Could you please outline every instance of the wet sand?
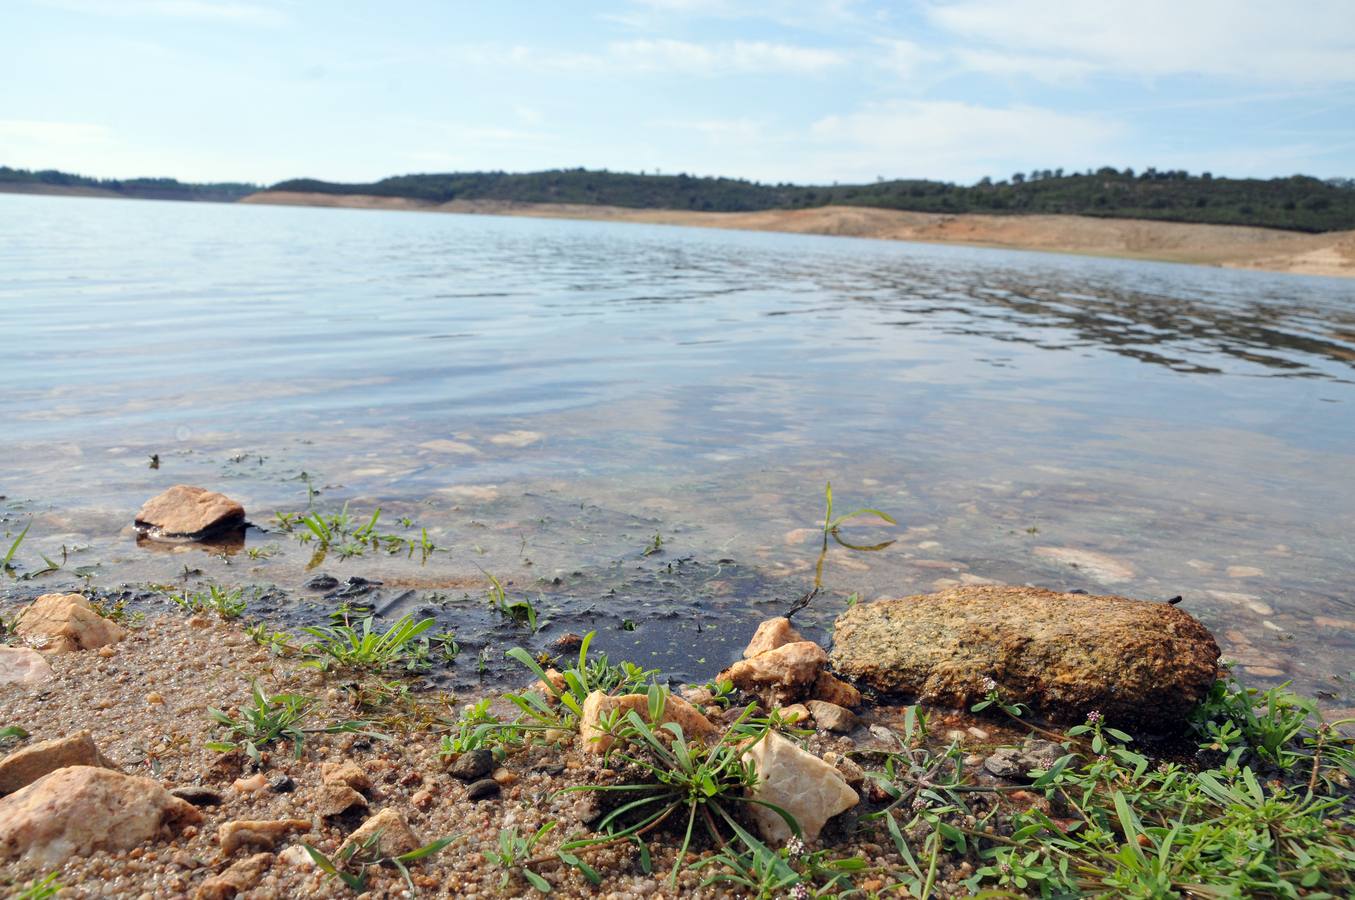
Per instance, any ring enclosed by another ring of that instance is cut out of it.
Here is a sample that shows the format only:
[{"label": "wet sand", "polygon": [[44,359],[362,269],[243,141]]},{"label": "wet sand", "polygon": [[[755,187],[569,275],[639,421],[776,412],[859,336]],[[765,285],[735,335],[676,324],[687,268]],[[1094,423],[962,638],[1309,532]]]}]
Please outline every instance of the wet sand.
[{"label": "wet sand", "polygon": [[1058,215],[1001,216],[978,214],[952,215],[845,206],[733,213],[494,201],[453,201],[441,204],[407,198],[291,192],[262,192],[242,199],[243,203],[563,218],[859,237],[1117,257],[1337,277],[1355,277],[1355,230],[1313,235],[1265,228]]}]

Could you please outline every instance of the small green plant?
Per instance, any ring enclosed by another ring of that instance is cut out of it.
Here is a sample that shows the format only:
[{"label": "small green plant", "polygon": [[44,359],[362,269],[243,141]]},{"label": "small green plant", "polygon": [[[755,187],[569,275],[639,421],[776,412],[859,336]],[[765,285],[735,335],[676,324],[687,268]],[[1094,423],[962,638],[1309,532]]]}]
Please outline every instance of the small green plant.
[{"label": "small green plant", "polygon": [[538,623],[537,609],[529,600],[525,599],[516,601],[510,600],[501,582],[492,573],[481,570],[491,584],[486,591],[486,596],[493,608],[501,614],[519,624],[526,624],[534,635],[543,623]]},{"label": "small green plant", "polygon": [[839,545],[849,550],[864,552],[873,552],[883,550],[896,542],[892,539],[872,545],[861,545],[850,543],[842,539],[840,532],[843,525],[852,518],[864,515],[873,515],[892,525],[898,524],[894,518],[878,509],[870,508],[860,508],[847,513],[835,516],[834,511],[831,481],[825,485],[825,511],[822,529],[822,541],[820,553],[816,562],[814,584],[811,592],[801,599],[797,607],[802,607],[808,604],[822,588],[824,569],[828,554],[830,538]]},{"label": "small green plant", "polygon": [[664,542],[660,533],[656,532],[643,551],[642,555],[647,557],[662,552]]},{"label": "small green plant", "polygon": [[317,867],[330,876],[337,878],[351,890],[359,893],[367,890],[367,872],[369,867],[387,864],[394,866],[401,874],[411,895],[417,894],[407,866],[411,863],[438,853],[456,840],[456,837],[442,838],[410,852],[391,857],[383,854],[380,847],[381,832],[377,831],[361,843],[348,844],[333,860],[312,846],[303,842],[303,846]]},{"label": "small green plant", "polygon": [[296,650],[292,636],[285,630],[272,628],[266,623],[261,621],[246,626],[246,632],[255,643],[269,651],[272,655],[281,657],[289,655]]},{"label": "small green plant", "polygon": [[18,535],[16,539],[12,542],[6,554],[0,560],[0,571],[12,571],[13,567],[12,562],[19,547],[23,542],[27,534],[33,523],[31,518],[28,523]]},{"label": "small green plant", "polygon": [[204,591],[190,592],[186,590],[176,594],[169,594],[171,600],[188,614],[214,613],[224,620],[228,621],[238,618],[246,611],[248,604],[242,588],[224,589],[216,585],[211,585]]},{"label": "small green plant", "polygon": [[46,900],[57,895],[65,887],[57,879],[59,872],[55,870],[39,881],[31,882],[22,889],[16,896],[15,900]]},{"label": "small green plant", "polygon": [[575,664],[561,671],[564,688],[559,688],[547,675],[538,661],[522,648],[512,648],[504,654],[534,673],[550,696],[545,697],[533,690],[519,694],[507,693],[504,698],[516,705],[523,713],[516,725],[527,730],[574,729],[582,713],[582,704],[593,690],[608,693],[628,693],[645,689],[658,670],[643,669],[629,662],[613,665],[604,652],[589,658],[589,650],[596,633],[588,632],[581,642]]},{"label": "small green plant", "polygon": [[124,598],[116,601],[109,601],[98,598],[90,598],[91,609],[104,618],[129,628],[138,628],[145,622],[145,613],[138,611],[132,613],[127,610],[128,601]]},{"label": "small green plant", "polygon": [[504,729],[503,723],[489,711],[491,702],[490,698],[485,698],[475,704],[466,706],[454,727],[456,732],[442,736],[440,754],[445,758],[485,746],[491,737]]},{"label": "small green plant", "polygon": [[[423,563],[439,549],[423,528],[417,536],[378,532],[377,527],[382,512],[378,507],[364,523],[349,512],[347,503],[339,513],[326,515],[312,510],[302,513],[276,512],[274,519],[280,531],[292,534],[300,543],[315,545],[315,552],[307,568],[314,568],[332,551],[342,558],[360,556],[370,551],[382,550],[389,554],[404,553],[411,558],[417,550]],[[404,527],[412,527],[413,523],[407,517],[399,520]],[[314,492],[308,497],[313,500]]]},{"label": "small green plant", "polygon": [[551,893],[552,887],[549,882],[527,865],[536,846],[558,823],[553,821],[543,826],[534,833],[524,837],[514,828],[501,829],[498,836],[497,849],[485,852],[484,856],[487,861],[494,863],[503,869],[499,883],[500,889],[506,889],[514,873],[519,874],[541,893]]},{"label": "small green plant", "polygon": [[332,666],[348,669],[384,670],[399,667],[412,671],[428,667],[428,641],[419,637],[436,624],[432,617],[416,620],[407,613],[383,632],[373,631],[373,617],[364,618],[359,628],[348,626],[310,626],[302,630],[317,639],[301,648],[302,654],[308,657],[306,664],[326,671]]},{"label": "small green plant", "polygon": [[386,736],[363,730],[371,724],[365,721],[345,721],[317,727],[303,727],[318,701],[300,695],[287,693],[268,696],[256,681],[252,687],[250,703],[241,709],[239,719],[215,708],[209,708],[208,712],[224,733],[224,740],[211,741],[205,746],[220,753],[242,750],[257,764],[261,761],[261,750],[281,741],[290,742],[296,759],[301,759],[305,737],[309,734],[360,733],[379,740],[390,740]]},{"label": "small green plant", "polygon": [[14,726],[10,726],[0,727],[0,747],[4,747],[25,739],[29,737],[29,732],[19,726]]}]

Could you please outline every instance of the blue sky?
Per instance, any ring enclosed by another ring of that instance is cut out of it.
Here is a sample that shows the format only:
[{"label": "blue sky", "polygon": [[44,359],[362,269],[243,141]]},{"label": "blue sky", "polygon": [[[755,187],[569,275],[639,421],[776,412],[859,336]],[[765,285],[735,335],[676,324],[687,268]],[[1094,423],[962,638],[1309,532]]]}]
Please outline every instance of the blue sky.
[{"label": "blue sky", "polygon": [[104,177],[167,175],[186,180],[274,181],[301,176],[353,181],[406,172],[574,167],[732,175],[766,181],[823,182],[923,176],[964,182],[1038,168],[1153,166],[1243,176],[1355,176],[1355,3],[1234,0],[946,0],[882,3],[829,0],[756,4],[732,0],[620,0],[606,3],[259,0],[5,0],[0,12],[0,165],[59,168]]}]

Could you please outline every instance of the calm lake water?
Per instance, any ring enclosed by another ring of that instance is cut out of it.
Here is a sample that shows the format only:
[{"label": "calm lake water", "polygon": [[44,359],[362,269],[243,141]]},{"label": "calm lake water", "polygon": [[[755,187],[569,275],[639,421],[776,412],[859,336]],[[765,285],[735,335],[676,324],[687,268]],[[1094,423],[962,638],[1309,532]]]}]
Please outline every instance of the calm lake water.
[{"label": "calm lake water", "polygon": [[[755,620],[782,611],[811,586],[826,480],[840,510],[868,504],[894,514],[899,528],[865,521],[842,532],[850,543],[896,542],[877,552],[830,552],[821,596],[799,618],[820,637],[853,592],[868,600],[987,580],[1183,600],[1257,682],[1291,679],[1306,689],[1328,688],[1355,660],[1355,282],[1170,265],[851,239],[516,218],[0,195],[0,383],[5,387],[0,442],[0,536],[34,524],[18,555],[21,574],[43,568],[38,551],[65,563],[60,571],[0,585],[13,598],[62,586],[216,582],[282,586],[289,599],[263,608],[317,619],[334,606],[300,584],[318,572],[383,581],[366,599],[388,615],[427,609],[466,647],[449,677],[473,681],[476,649],[522,642],[539,649],[561,632],[597,629],[601,647],[703,680],[739,652]],[[290,534],[251,529],[244,553],[138,547],[128,524],[144,499],[181,481],[221,489],[245,503],[253,523],[270,529],[275,510],[382,511],[379,530],[428,535],[442,549],[428,560],[376,555],[318,560]],[[489,611],[482,572],[492,572],[550,621],[536,637]]]}]

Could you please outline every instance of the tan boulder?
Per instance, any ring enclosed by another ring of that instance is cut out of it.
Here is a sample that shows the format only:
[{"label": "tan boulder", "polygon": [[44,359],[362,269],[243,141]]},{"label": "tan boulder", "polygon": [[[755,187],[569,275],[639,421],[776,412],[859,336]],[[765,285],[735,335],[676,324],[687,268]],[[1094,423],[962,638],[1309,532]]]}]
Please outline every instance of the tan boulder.
[{"label": "tan boulder", "polygon": [[13,793],[55,770],[71,766],[92,766],[118,770],[98,750],[88,729],[69,736],[37,743],[12,752],[0,761],[0,796]]},{"label": "tan boulder", "polygon": [[[836,768],[802,749],[792,741],[773,731],[769,731],[742,754],[756,769],[758,781],[750,793],[753,798],[777,806],[790,814],[801,828],[804,840],[814,842],[828,819],[856,805],[860,799]],[[749,804],[748,810],[764,839],[775,847],[782,844],[794,834],[781,816],[764,806]]]},{"label": "tan boulder", "polygon": [[352,846],[360,849],[375,836],[380,834],[373,848],[375,856],[393,857],[416,850],[423,845],[401,816],[393,808],[386,808],[369,818],[345,840],[339,849],[338,854],[342,858],[346,849]]},{"label": "tan boulder", "polygon": [[195,540],[244,527],[245,511],[241,504],[219,493],[210,492],[200,487],[184,485],[175,485],[145,503],[136,517],[135,524],[138,530],[149,538],[169,540]]},{"label": "tan boulder", "polygon": [[16,628],[16,633],[46,652],[57,653],[94,649],[122,640],[126,635],[125,629],[95,612],[86,598],[78,594],[47,594],[39,597],[21,613]]},{"label": "tan boulder", "polygon": [[742,655],[746,660],[786,644],[802,642],[806,639],[795,629],[787,617],[776,617],[761,622]]},{"label": "tan boulder", "polygon": [[857,718],[850,710],[829,702],[810,699],[806,704],[817,726],[822,729],[839,733],[848,733],[856,726]]},{"label": "tan boulder", "polygon": [[835,623],[833,662],[837,671],[884,693],[915,697],[927,703],[966,707],[986,696],[988,679],[995,681],[1005,700],[1027,703],[1037,715],[1060,721],[1080,721],[1095,709],[1111,720],[1159,728],[1182,719],[1209,690],[1217,675],[1219,648],[1208,629],[1175,605],[1117,597],[1062,593],[1026,587],[966,586],[927,595],[855,605]]},{"label": "tan boulder", "polygon": [[272,851],[281,839],[294,832],[308,832],[311,828],[310,821],[302,819],[285,819],[283,820],[237,820],[224,823],[218,829],[218,839],[223,855],[229,856],[242,847],[252,847],[262,850]]},{"label": "tan boulder", "polygon": [[[602,720],[611,716],[615,710],[620,717],[633,709],[643,720],[648,720],[649,704],[647,694],[608,695],[600,691],[594,691],[586,698],[581,711],[580,732],[583,747],[587,751],[599,754],[605,753],[613,744],[614,738],[600,726]],[[673,722],[679,725],[687,739],[704,738],[714,735],[719,730],[702,713],[682,698],[668,694],[663,711],[656,725]],[[666,729],[658,733],[664,737],[670,733]]]},{"label": "tan boulder", "polygon": [[194,806],[169,794],[154,780],[121,774],[101,767],[73,766],[54,771],[0,801],[0,860],[22,859],[35,867],[46,869],[59,867],[72,855],[87,855],[99,850],[114,852],[128,850],[159,835],[162,828],[199,823],[203,816]]},{"label": "tan boulder", "polygon": [[357,791],[369,791],[372,787],[372,782],[368,774],[354,762],[350,760],[339,762],[326,762],[321,765],[321,780],[324,785],[345,785]]},{"label": "tan boulder", "polygon": [[813,686],[810,690],[810,698],[835,704],[842,707],[851,708],[859,707],[863,701],[860,691],[852,685],[837,678],[831,673],[825,670],[819,673]]},{"label": "tan boulder", "polygon": [[36,684],[51,678],[54,674],[48,662],[39,651],[24,647],[0,647],[0,686],[11,684]]},{"label": "tan boulder", "polygon": [[801,641],[782,645],[751,658],[737,661],[717,677],[721,680],[731,680],[738,689],[762,695],[773,704],[798,700],[816,680],[828,657],[821,647],[811,641]]},{"label": "tan boulder", "polygon": [[194,900],[230,900],[256,886],[273,863],[274,857],[272,853],[261,852],[234,863],[221,873],[204,881],[193,895]]}]

